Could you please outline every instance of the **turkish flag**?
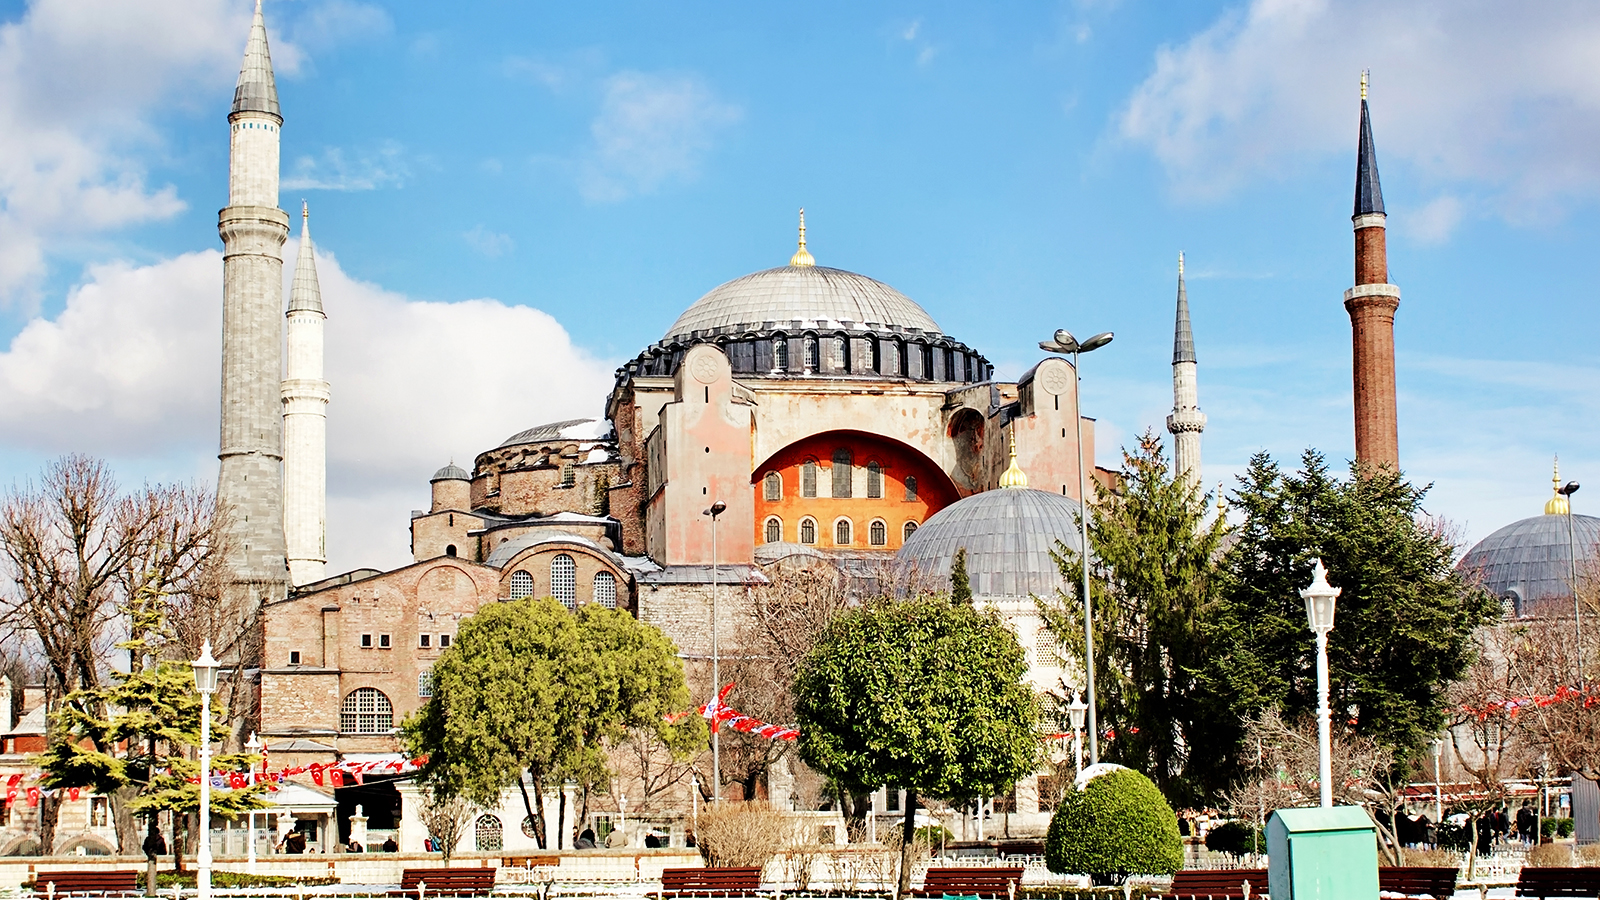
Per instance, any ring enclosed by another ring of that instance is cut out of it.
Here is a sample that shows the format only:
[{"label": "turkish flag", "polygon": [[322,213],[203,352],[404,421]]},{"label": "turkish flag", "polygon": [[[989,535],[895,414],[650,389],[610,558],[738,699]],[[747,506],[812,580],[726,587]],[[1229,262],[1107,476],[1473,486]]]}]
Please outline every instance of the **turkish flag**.
[{"label": "turkish flag", "polygon": [[244,789],[247,785],[247,781],[244,775],[238,772],[229,773],[228,779],[230,788],[235,789]]},{"label": "turkish flag", "polygon": [[71,801],[77,801],[80,797],[80,788],[76,787],[69,788],[69,796]]},{"label": "turkish flag", "polygon": [[310,767],[313,780],[316,785],[321,786],[324,784],[324,767],[320,764],[313,763]]},{"label": "turkish flag", "polygon": [[27,788],[27,799],[30,806],[38,806],[41,796],[41,789],[35,786]]},{"label": "turkish flag", "polygon": [[330,772],[332,784],[335,788],[342,787],[344,784],[344,773],[339,770],[335,769]]}]

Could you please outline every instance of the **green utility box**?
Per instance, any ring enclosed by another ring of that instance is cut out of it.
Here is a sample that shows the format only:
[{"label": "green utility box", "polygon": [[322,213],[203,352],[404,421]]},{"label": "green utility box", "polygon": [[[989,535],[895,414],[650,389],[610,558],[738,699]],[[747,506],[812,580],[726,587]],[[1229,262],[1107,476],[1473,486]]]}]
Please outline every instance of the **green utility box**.
[{"label": "green utility box", "polygon": [[1271,815],[1266,827],[1269,856],[1268,884],[1272,900],[1378,900],[1379,888],[1375,825],[1363,808],[1354,806],[1280,809]]}]

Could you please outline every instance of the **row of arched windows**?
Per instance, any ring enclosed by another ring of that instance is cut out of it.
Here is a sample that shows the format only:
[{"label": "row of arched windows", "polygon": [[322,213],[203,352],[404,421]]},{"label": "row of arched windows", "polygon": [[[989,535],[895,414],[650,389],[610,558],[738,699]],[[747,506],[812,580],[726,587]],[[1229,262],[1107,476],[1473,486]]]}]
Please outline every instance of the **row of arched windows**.
[{"label": "row of arched windows", "polygon": [[[576,609],[577,599],[576,566],[573,557],[562,552],[553,557],[550,564],[551,595],[570,609]],[[610,609],[615,609],[617,604],[617,582],[613,572],[602,570],[594,576],[591,601]],[[510,599],[514,600],[527,598],[534,593],[534,579],[531,573],[522,568],[513,572],[510,579]]]},{"label": "row of arched windows", "polygon": [[[846,517],[841,517],[833,522],[833,542],[835,546],[850,546],[854,541],[854,526],[852,520]],[[883,519],[874,519],[868,524],[867,545],[877,547],[887,546],[888,525]],[[784,540],[784,525],[781,517],[769,516],[764,523],[764,539],[766,543],[777,543]],[[817,521],[808,515],[799,521],[797,541],[803,544],[817,544]],[[919,527],[917,522],[909,520],[902,524],[902,541],[909,539]]]},{"label": "row of arched windows", "polygon": [[[833,456],[831,495],[834,498],[847,499],[853,497],[854,483],[854,468],[850,451],[841,448]],[[806,459],[800,466],[800,494],[802,498],[817,498],[818,462],[814,459]],[[866,467],[866,498],[881,499],[884,495],[883,466],[876,461],[869,461]],[[784,491],[783,479],[779,472],[773,471],[763,477],[763,498],[770,502],[783,500]],[[915,476],[907,476],[904,481],[905,490],[904,501],[917,500],[917,484]]]}]

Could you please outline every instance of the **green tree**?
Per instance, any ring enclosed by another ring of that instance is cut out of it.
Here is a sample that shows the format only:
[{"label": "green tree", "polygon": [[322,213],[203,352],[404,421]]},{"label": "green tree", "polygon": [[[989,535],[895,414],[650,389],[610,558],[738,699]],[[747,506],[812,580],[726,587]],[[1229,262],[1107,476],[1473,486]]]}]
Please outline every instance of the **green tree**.
[{"label": "green tree", "polygon": [[952,603],[946,595],[928,595],[905,599],[881,599],[834,618],[800,666],[794,686],[801,758],[844,789],[864,794],[886,784],[907,790],[900,883],[902,891],[908,888],[917,794],[961,800],[1000,792],[1033,770],[1039,749],[1034,696],[1021,682],[1027,668],[1023,650],[995,613]]},{"label": "green tree", "polygon": [[[1116,492],[1096,483],[1098,502],[1092,512],[1089,534],[1094,561],[1090,569],[1095,628],[1097,712],[1101,728],[1110,730],[1102,746],[1102,757],[1148,774],[1172,804],[1193,806],[1209,791],[1225,786],[1209,778],[1210,770],[1189,750],[1210,741],[1211,718],[1195,696],[1195,672],[1204,665],[1206,646],[1202,624],[1212,605],[1218,579],[1214,560],[1227,525],[1219,516],[1207,522],[1205,496],[1171,473],[1158,438],[1146,431],[1135,453],[1126,452]],[[1042,618],[1082,667],[1082,557],[1059,544],[1055,557],[1071,595],[1059,589],[1054,597],[1037,600]]]},{"label": "green tree", "polygon": [[1310,583],[1313,560],[1322,559],[1330,582],[1341,590],[1329,643],[1332,709],[1357,734],[1370,738],[1392,754],[1394,765],[1405,768],[1445,724],[1446,689],[1465,674],[1474,656],[1473,633],[1499,615],[1497,603],[1483,592],[1470,590],[1453,567],[1456,546],[1444,528],[1421,512],[1427,488],[1413,486],[1391,469],[1352,468],[1348,480],[1332,476],[1322,455],[1308,449],[1297,472],[1283,473],[1265,452],[1254,456],[1233,497],[1245,519],[1223,561],[1224,581],[1216,606],[1204,621],[1208,661],[1196,680],[1202,703],[1220,726],[1209,744],[1193,751],[1221,774],[1240,773],[1244,721],[1253,714],[1277,706],[1288,721],[1313,714],[1316,706],[1315,649],[1299,590]]},{"label": "green tree", "polygon": [[972,594],[969,576],[966,563],[967,555],[965,547],[959,547],[956,551],[953,559],[950,578],[951,586],[951,602],[968,604],[972,604]]},{"label": "green tree", "polygon": [[1183,866],[1183,850],[1175,813],[1151,780],[1132,769],[1118,768],[1090,779],[1083,788],[1069,787],[1051,821],[1046,840],[1046,865],[1052,872],[1090,875],[1095,884],[1121,883],[1131,874],[1157,875],[1173,873]]}]

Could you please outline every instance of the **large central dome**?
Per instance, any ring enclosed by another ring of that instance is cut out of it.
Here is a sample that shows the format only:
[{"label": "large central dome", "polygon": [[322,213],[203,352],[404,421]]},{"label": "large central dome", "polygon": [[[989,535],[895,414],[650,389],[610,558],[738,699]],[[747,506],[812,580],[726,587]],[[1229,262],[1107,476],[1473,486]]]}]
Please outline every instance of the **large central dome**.
[{"label": "large central dome", "polygon": [[761,271],[724,283],[704,295],[679,316],[664,338],[684,340],[696,332],[731,333],[777,329],[851,330],[940,333],[940,327],[919,304],[888,285],[862,275],[838,269],[811,265],[789,265]]}]

